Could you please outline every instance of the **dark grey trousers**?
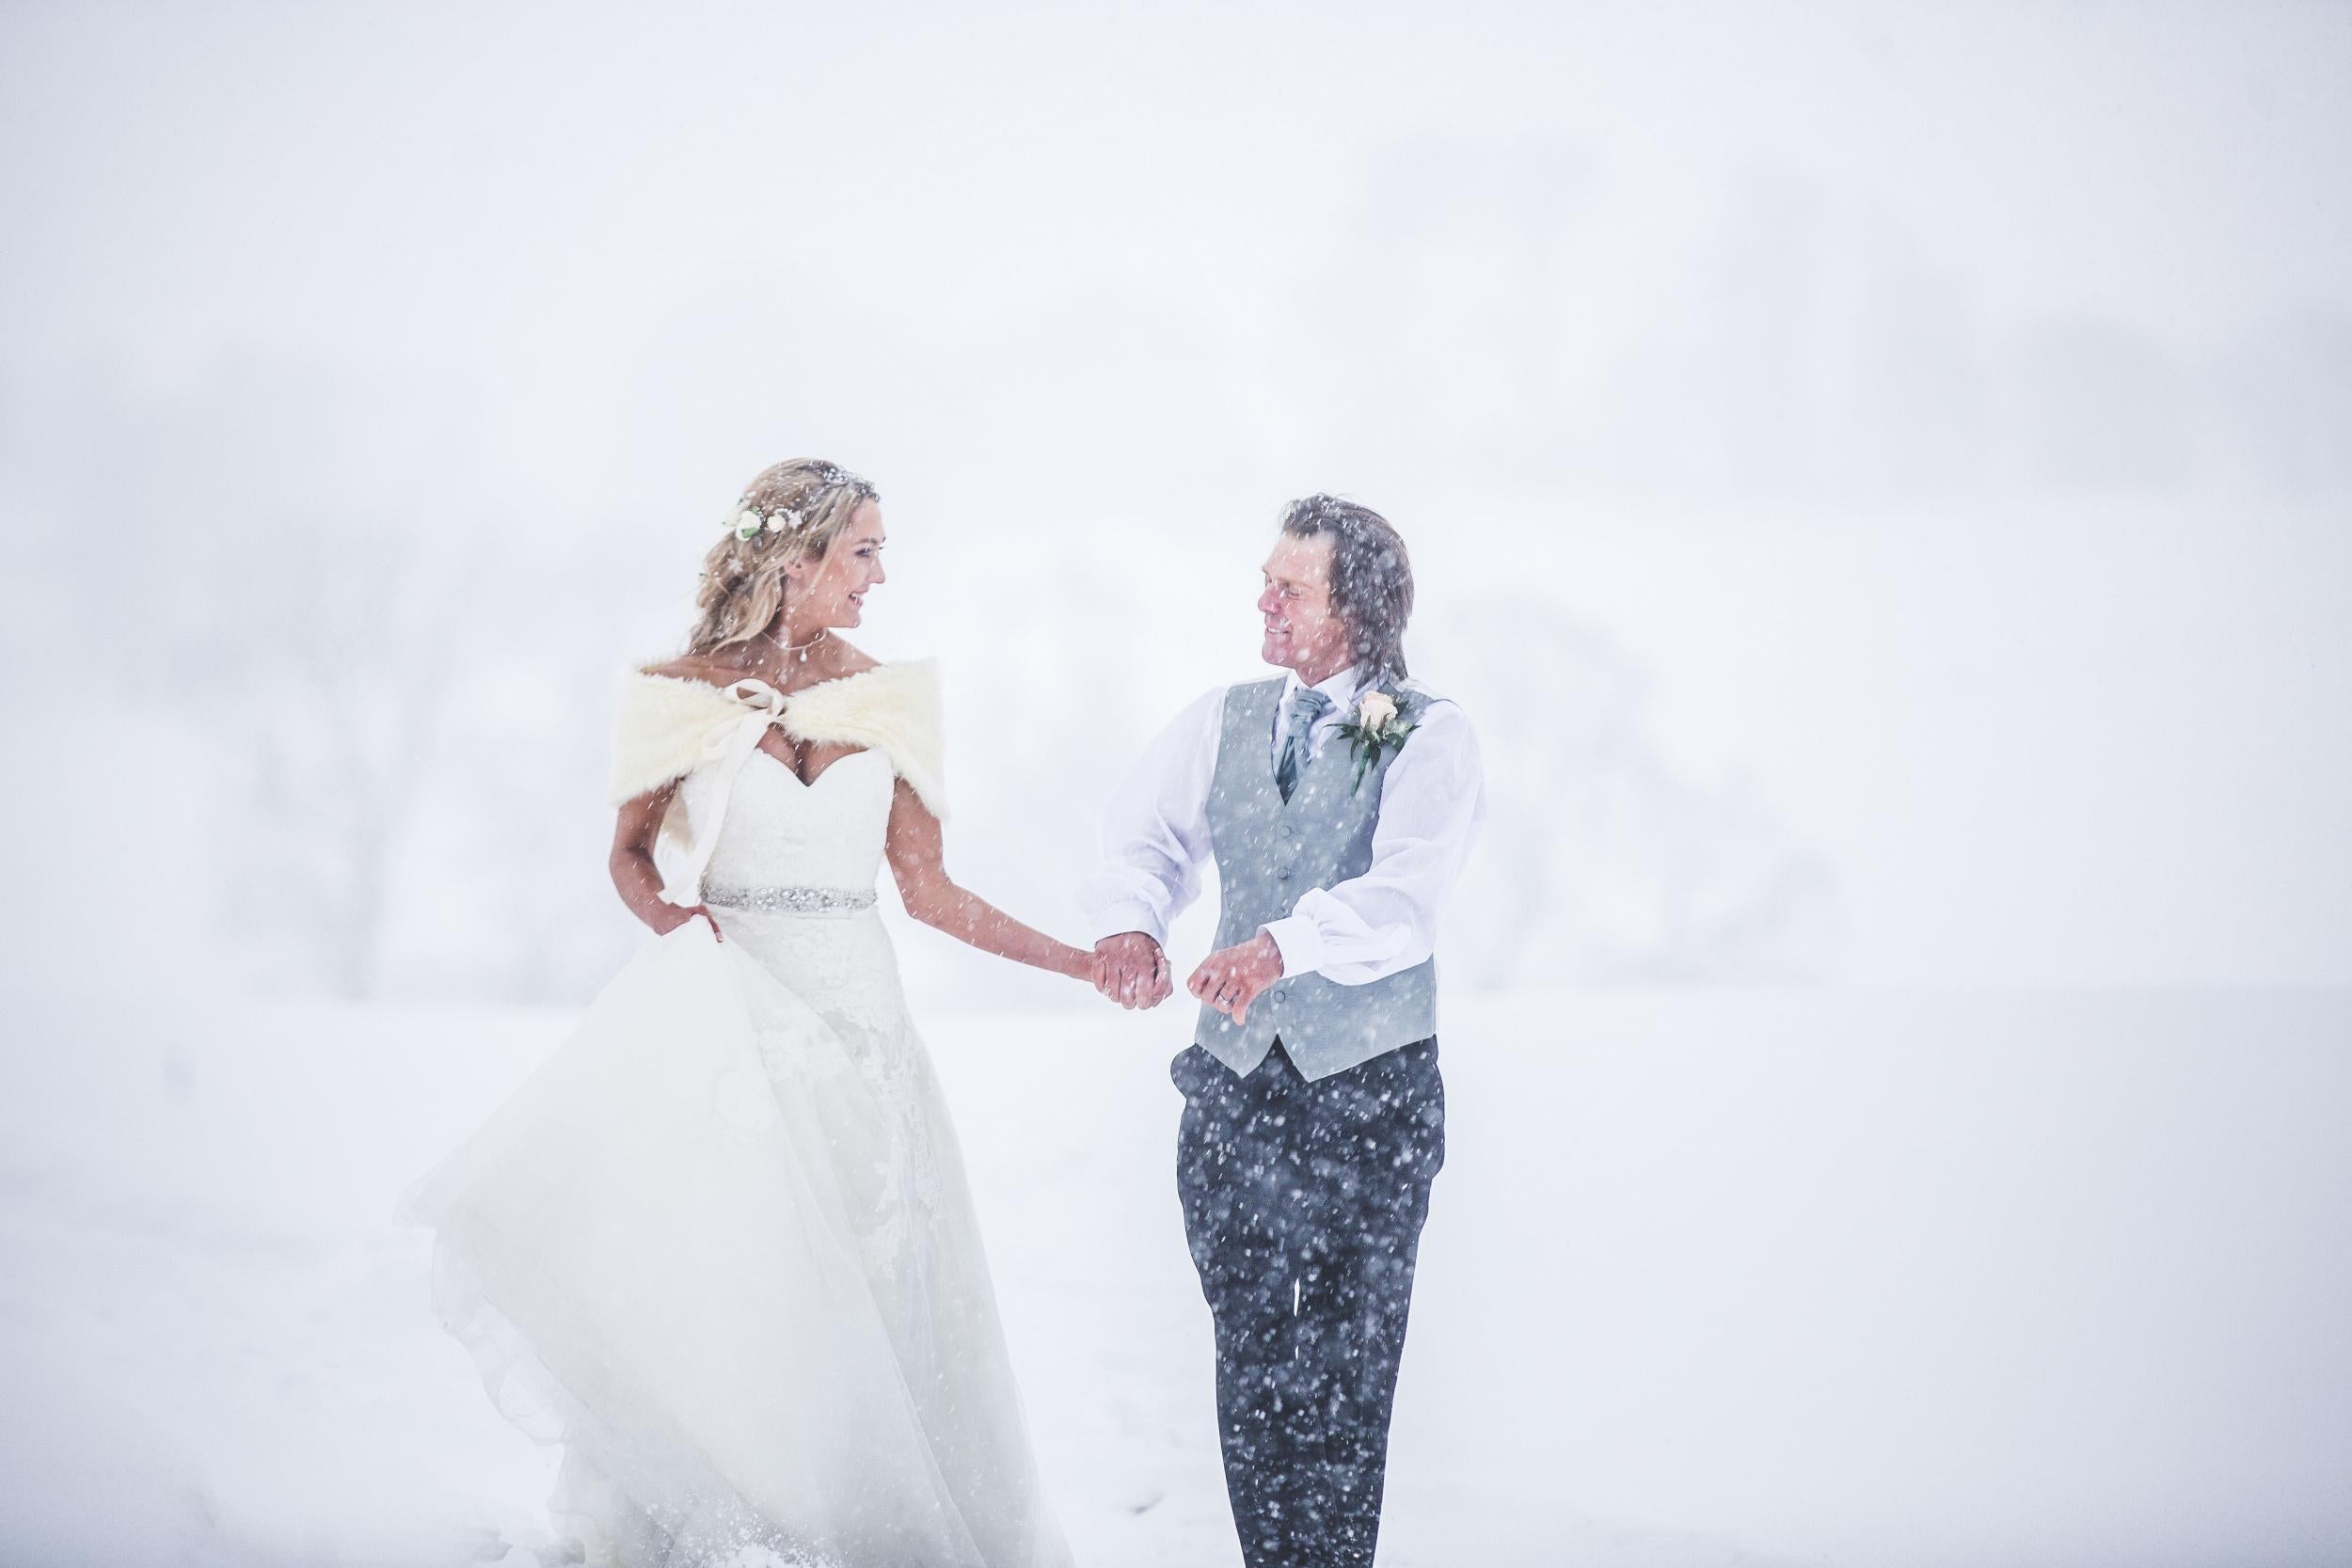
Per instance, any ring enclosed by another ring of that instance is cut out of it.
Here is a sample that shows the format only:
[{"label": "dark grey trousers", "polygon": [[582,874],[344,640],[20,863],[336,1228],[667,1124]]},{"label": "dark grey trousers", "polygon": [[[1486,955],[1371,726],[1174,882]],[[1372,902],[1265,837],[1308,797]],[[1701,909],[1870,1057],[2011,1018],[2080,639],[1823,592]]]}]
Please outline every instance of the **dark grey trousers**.
[{"label": "dark grey trousers", "polygon": [[1178,1180],[1191,1253],[1215,1321],[1220,1438],[1230,1497],[1248,1568],[1370,1568],[1377,1538],[1391,1413],[1429,1187],[1444,1160],[1443,1093],[1435,1036],[1317,1082],[1304,1081],[1279,1044],[1244,1079],[1196,1045],[1174,1058],[1170,1077],[1185,1097],[1178,1147]]}]

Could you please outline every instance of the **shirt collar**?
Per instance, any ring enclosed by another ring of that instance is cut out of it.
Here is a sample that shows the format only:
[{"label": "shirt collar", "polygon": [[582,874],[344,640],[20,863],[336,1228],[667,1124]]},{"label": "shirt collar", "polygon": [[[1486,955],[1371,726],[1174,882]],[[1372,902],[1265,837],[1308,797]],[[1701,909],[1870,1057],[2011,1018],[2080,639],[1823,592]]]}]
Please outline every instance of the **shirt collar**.
[{"label": "shirt collar", "polygon": [[[1344,716],[1349,713],[1361,682],[1364,667],[1360,664],[1342,670],[1314,686],[1331,701],[1330,715]],[[1286,709],[1292,695],[1304,684],[1295,671],[1286,670],[1281,702]]]}]

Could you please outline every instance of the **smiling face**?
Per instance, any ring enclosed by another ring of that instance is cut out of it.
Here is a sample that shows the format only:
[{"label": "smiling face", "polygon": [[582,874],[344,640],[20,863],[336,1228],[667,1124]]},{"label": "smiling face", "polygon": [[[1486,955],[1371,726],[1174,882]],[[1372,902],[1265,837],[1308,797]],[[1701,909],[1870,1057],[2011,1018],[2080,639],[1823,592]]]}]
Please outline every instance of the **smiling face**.
[{"label": "smiling face", "polygon": [[1264,625],[1262,656],[1267,663],[1295,671],[1302,681],[1312,686],[1352,663],[1352,641],[1348,627],[1333,606],[1330,593],[1332,544],[1328,536],[1304,538],[1282,531],[1263,567],[1264,585],[1257,604]]},{"label": "smiling face", "polygon": [[887,579],[881,558],[885,540],[882,512],[878,502],[869,499],[860,502],[820,558],[796,560],[784,569],[790,587],[785,611],[797,639],[813,635],[819,627],[856,627],[861,624],[864,600],[869,590]]}]

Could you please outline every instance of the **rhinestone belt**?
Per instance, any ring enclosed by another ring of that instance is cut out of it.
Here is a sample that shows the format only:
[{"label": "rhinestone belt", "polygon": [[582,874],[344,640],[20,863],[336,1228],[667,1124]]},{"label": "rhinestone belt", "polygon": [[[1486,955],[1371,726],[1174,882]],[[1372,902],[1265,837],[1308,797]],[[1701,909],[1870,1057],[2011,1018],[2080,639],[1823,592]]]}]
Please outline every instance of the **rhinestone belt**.
[{"label": "rhinestone belt", "polygon": [[788,886],[732,887],[706,882],[700,893],[705,904],[728,908],[818,916],[846,916],[874,908],[877,894],[870,888],[860,890]]}]

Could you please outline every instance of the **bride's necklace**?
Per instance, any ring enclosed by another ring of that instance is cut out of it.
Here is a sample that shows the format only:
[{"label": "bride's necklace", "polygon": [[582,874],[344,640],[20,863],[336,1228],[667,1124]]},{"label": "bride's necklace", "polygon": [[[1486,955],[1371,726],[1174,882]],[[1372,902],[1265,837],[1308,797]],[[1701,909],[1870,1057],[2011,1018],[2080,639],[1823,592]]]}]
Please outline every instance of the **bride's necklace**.
[{"label": "bride's necklace", "polygon": [[780,655],[788,657],[797,657],[799,660],[804,663],[808,657],[808,651],[825,640],[828,635],[828,628],[820,627],[815,637],[803,643],[787,645],[775,639],[772,634],[763,632],[761,636],[779,651]]}]

